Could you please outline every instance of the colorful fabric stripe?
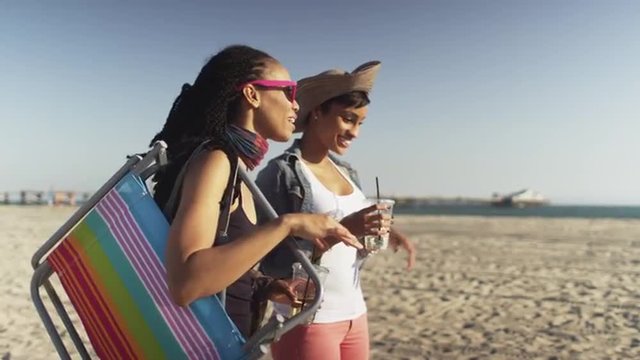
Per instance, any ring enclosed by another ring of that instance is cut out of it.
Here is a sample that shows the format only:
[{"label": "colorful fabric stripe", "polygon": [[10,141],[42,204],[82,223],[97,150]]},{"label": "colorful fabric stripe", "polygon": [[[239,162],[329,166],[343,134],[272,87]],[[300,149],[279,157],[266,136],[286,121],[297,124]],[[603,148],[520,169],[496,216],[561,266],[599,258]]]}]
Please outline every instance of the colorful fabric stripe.
[{"label": "colorful fabric stripe", "polygon": [[151,197],[141,179],[130,173],[100,201],[51,254],[48,260],[61,282],[81,320],[97,355],[103,359],[241,359],[247,355],[243,350],[244,340],[224,311],[218,299],[214,296],[198,300],[186,308],[176,306],[170,299],[163,262],[168,228],[166,220]]}]

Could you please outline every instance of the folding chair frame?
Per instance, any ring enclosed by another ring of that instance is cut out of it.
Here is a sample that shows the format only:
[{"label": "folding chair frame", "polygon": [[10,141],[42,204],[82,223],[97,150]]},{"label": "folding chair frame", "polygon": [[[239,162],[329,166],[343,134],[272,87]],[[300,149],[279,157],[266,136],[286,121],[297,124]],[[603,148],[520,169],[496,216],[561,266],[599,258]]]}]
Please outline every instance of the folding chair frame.
[{"label": "folding chair frame", "polygon": [[[34,254],[31,261],[34,271],[30,286],[31,296],[37,311],[61,359],[71,359],[70,355],[63,342],[60,334],[56,328],[41,296],[40,287],[44,287],[52,303],[80,356],[84,359],[91,359],[88,352],[59,297],[49,279],[54,273],[46,259],[49,254],[75,227],[118,182],[129,173],[134,173],[145,181],[167,162],[166,153],[166,144],[160,140],[145,156],[137,155],[131,156],[123,166],[44,243]],[[293,239],[286,239],[287,245],[293,249],[295,255],[315,283],[320,285],[315,287],[315,298],[310,306],[291,318],[286,320],[281,316],[275,316],[246,341],[244,348],[247,354],[247,359],[256,359],[267,353],[267,344],[278,339],[285,333],[303,322],[315,312],[319,306],[324,289],[314,268],[302,251],[298,250]],[[239,174],[251,191],[255,201],[267,214],[269,218],[276,218],[277,214],[244,169],[239,169]]]}]

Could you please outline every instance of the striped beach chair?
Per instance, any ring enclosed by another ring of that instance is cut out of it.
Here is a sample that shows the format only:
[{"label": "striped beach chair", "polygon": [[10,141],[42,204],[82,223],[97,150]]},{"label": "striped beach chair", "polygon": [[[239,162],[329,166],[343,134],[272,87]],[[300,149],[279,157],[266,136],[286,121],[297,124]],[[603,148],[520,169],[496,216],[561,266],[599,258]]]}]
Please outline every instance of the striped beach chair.
[{"label": "striped beach chair", "polygon": [[[147,189],[145,180],[166,162],[166,145],[159,141],[148,154],[134,156],[40,248],[32,258],[34,273],[31,283],[31,294],[37,311],[60,357],[70,359],[69,352],[42,299],[41,290],[45,290],[81,358],[91,358],[56,291],[49,278],[56,275],[80,320],[95,352],[101,359],[257,359],[267,352],[268,344],[309,317],[318,308],[323,288],[316,288],[316,302],[306,310],[290,319],[275,317],[249,339],[244,339],[226,313],[223,305],[217,296],[202,298],[187,307],[178,307],[170,300],[163,261],[169,224]],[[239,174],[253,192],[259,206],[263,206],[271,216],[276,215],[245,172]],[[296,252],[299,259],[311,274],[312,279],[318,280],[311,265],[301,252]]]}]

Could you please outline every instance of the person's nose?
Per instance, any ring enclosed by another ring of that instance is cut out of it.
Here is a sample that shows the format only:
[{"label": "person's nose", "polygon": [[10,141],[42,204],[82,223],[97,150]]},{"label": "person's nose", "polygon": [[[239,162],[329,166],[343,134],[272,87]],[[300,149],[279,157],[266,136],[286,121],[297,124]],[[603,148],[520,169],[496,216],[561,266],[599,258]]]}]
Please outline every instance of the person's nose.
[{"label": "person's nose", "polygon": [[347,133],[350,138],[354,138],[354,139],[358,137],[360,125],[356,124],[351,127],[347,129]]}]

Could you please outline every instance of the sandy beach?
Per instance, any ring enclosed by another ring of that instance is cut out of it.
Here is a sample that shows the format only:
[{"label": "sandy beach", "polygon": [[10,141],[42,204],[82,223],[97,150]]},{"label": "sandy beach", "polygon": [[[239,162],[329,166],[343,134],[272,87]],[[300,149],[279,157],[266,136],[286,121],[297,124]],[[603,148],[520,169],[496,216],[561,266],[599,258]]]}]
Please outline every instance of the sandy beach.
[{"label": "sandy beach", "polygon": [[[398,216],[396,224],[410,234],[418,249],[417,266],[412,272],[405,272],[405,254],[388,252],[379,253],[364,266],[363,285],[368,305],[373,359],[574,359],[599,359],[640,358],[640,220]],[[69,208],[0,206],[0,246],[4,259],[0,264],[0,359],[50,359],[58,357],[32,304],[29,292],[31,254],[76,210]]]}]

